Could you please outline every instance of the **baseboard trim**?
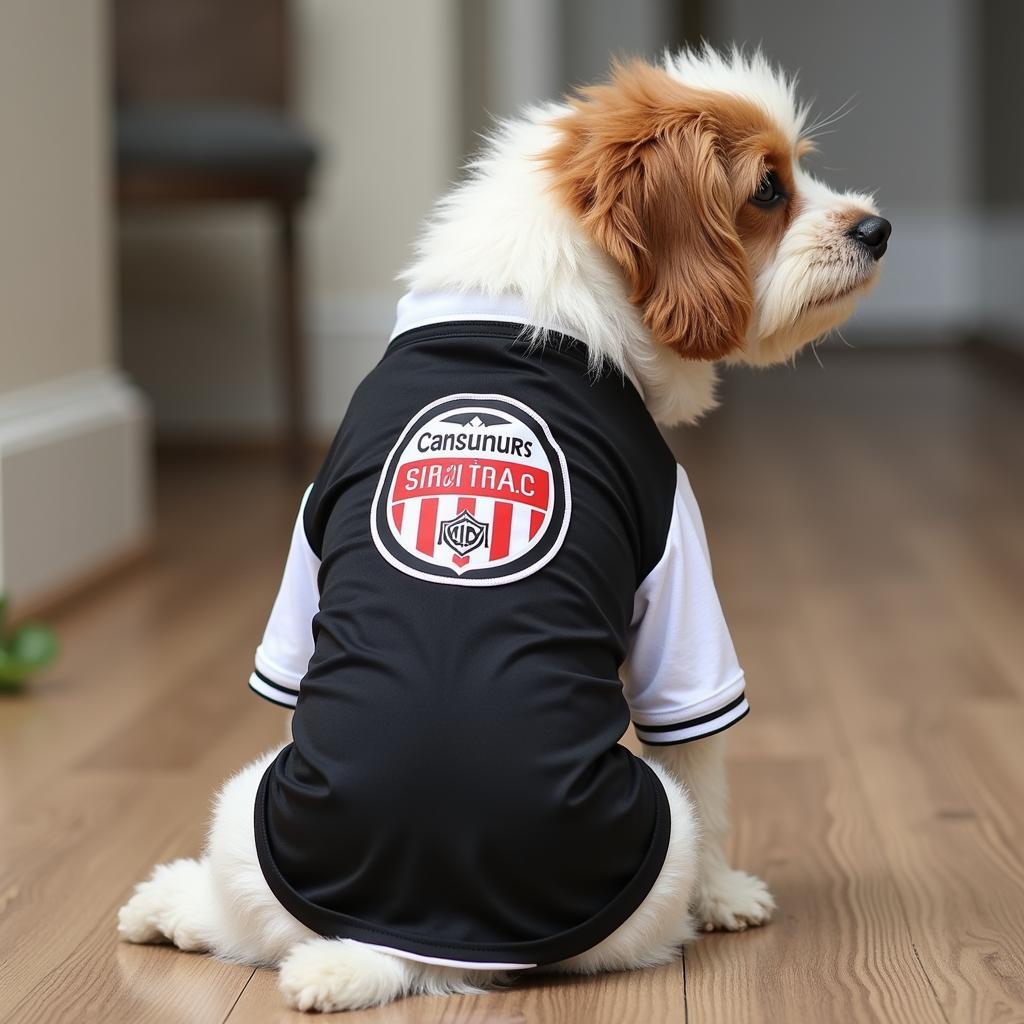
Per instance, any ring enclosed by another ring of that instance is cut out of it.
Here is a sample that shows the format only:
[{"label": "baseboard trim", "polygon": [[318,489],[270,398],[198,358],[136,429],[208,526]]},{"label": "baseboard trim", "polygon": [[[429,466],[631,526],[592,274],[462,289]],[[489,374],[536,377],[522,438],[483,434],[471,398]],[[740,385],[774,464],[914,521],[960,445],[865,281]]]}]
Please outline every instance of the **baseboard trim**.
[{"label": "baseboard trim", "polygon": [[100,588],[125,578],[150,558],[154,545],[152,536],[148,536],[132,546],[90,567],[51,589],[37,594],[27,601],[14,601],[8,611],[9,624],[16,626],[30,620],[54,618],[63,615],[91,597]]},{"label": "baseboard trim", "polygon": [[37,606],[46,605],[130,559],[145,546],[150,530],[150,419],[148,407],[140,393],[117,371],[99,369],[0,396],[0,591],[8,594],[19,617]]},{"label": "baseboard trim", "polygon": [[979,335],[968,338],[965,347],[967,352],[974,357],[1005,374],[1017,383],[1024,383],[1024,345],[996,337]]}]

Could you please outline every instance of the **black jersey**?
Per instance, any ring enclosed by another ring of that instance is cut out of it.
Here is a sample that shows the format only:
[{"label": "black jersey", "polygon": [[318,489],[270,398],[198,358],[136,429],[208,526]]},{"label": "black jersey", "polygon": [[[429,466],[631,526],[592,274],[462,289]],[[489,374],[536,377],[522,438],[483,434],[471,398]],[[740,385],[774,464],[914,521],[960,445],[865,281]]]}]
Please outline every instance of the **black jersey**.
[{"label": "black jersey", "polygon": [[746,713],[742,679],[715,596],[698,516],[689,488],[633,385],[614,372],[590,373],[583,344],[562,334],[531,348],[517,322],[461,321],[431,324],[400,334],[359,388],[300,514],[284,579],[250,685],[265,697],[295,707],[293,740],[269,767],[259,788],[254,821],[260,862],[272,891],[293,916],[321,935],[352,938],[413,958],[472,965],[531,966],[573,957],[610,935],[643,901],[661,868],[671,831],[665,794],[652,769],[619,744],[632,716],[645,742],[681,742],[726,727]]}]

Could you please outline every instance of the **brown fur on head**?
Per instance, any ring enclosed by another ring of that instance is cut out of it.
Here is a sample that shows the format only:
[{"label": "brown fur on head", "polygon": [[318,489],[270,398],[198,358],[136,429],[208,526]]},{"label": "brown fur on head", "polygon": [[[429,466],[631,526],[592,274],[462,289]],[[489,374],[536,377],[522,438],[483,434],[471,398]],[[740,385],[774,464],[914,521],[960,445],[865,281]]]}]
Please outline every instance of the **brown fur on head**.
[{"label": "brown fur on head", "polygon": [[[816,207],[841,199],[799,171],[799,159],[809,146],[795,126],[773,119],[768,107],[750,97],[689,84],[663,70],[639,61],[615,66],[610,82],[582,90],[555,124],[560,140],[542,156],[556,195],[571,210],[590,237],[622,269],[631,299],[654,338],[689,359],[713,360],[740,353],[752,361],[779,357],[785,348],[806,342],[799,320],[819,325],[823,318],[812,309],[794,308],[780,331],[761,316],[763,304],[778,319],[779,300],[766,289],[771,277],[796,295],[790,279],[801,268],[782,259],[783,242],[791,228],[794,249],[825,215]],[[764,204],[753,201],[769,173],[784,202]],[[764,351],[745,351],[748,339],[763,340]],[[809,271],[813,251],[799,254]],[[813,206],[797,229],[793,223]],[[797,181],[806,184],[808,203]]]},{"label": "brown fur on head", "polygon": [[637,305],[656,340],[675,347],[690,358],[721,359],[743,343],[753,303],[752,287],[745,253],[735,225],[736,201],[730,184],[721,122],[704,95],[673,80],[664,72],[639,62],[614,68],[612,82],[583,90],[568,115],[558,123],[563,139],[545,158],[557,189],[601,248],[621,266],[630,285],[632,302]]}]

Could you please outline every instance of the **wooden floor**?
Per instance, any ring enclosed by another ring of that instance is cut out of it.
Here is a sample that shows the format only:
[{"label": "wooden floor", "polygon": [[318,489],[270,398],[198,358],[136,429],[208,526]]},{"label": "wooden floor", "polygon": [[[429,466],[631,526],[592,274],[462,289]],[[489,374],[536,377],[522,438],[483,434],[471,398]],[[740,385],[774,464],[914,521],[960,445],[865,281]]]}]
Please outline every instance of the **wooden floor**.
[{"label": "wooden floor", "polygon": [[[1024,1022],[1024,384],[961,355],[834,352],[823,370],[807,359],[797,369],[731,380],[722,413],[674,439],[704,509],[720,590],[747,674],[753,713],[732,735],[736,863],[767,878],[779,900],[778,917],[762,931],[705,937],[665,969],[587,980],[526,980],[505,993],[446,1001],[422,998],[348,1018],[354,1022],[816,1022]],[[0,701],[0,1020],[7,1022],[271,1022],[303,1019],[284,1012],[272,975],[170,950],[119,945],[114,938],[115,911],[153,863],[199,851],[208,796],[221,778],[280,735],[282,714],[245,690],[251,655],[272,599],[299,491],[262,463],[167,463],[159,476],[157,546],[153,560],[58,616],[64,659],[26,696]]]}]

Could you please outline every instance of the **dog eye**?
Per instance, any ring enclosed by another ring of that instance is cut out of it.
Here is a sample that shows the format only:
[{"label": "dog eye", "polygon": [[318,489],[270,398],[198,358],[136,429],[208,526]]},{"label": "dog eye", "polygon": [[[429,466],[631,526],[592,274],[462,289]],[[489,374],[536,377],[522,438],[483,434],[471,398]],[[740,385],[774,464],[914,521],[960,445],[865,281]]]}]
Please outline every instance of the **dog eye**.
[{"label": "dog eye", "polygon": [[763,179],[755,192],[751,197],[750,201],[756,204],[764,206],[772,205],[779,200],[785,198],[784,193],[780,190],[777,178],[774,172],[768,172]]}]

